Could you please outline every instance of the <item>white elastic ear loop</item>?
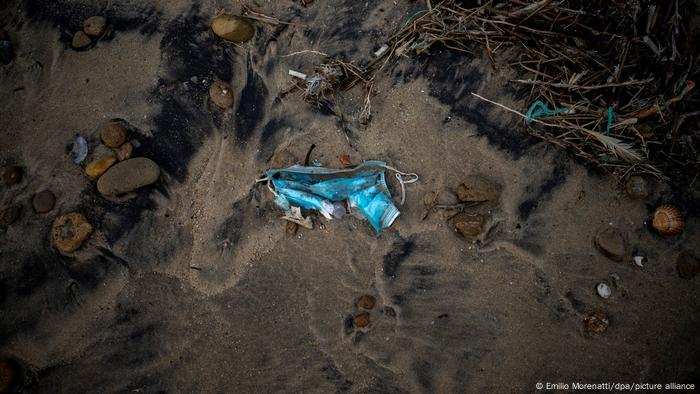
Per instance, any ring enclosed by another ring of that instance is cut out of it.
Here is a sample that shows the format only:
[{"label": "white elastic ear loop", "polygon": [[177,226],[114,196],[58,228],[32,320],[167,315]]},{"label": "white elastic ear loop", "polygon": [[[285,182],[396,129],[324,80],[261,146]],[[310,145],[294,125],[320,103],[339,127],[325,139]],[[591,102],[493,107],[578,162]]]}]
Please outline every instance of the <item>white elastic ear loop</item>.
[{"label": "white elastic ear loop", "polygon": [[[408,184],[414,183],[418,181],[419,177],[416,173],[406,173],[398,170],[390,166],[386,165],[384,167],[389,170],[394,171],[396,178],[400,184],[401,190],[401,199],[399,205],[403,205],[405,201],[405,185]],[[404,180],[402,176],[409,176],[413,179]]]}]

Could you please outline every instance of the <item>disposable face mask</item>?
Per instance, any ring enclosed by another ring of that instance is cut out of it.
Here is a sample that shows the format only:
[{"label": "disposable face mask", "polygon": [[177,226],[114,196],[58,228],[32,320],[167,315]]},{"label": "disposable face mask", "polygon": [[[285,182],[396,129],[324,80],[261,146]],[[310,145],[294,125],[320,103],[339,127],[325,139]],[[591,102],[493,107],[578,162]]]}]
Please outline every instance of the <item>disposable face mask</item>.
[{"label": "disposable face mask", "polygon": [[[304,212],[315,210],[328,219],[341,217],[346,213],[345,200],[350,209],[357,209],[378,233],[391,225],[400,213],[392,201],[385,179],[385,170],[394,171],[401,186],[401,205],[406,197],[404,185],[418,181],[418,175],[414,173],[403,173],[379,161],[369,161],[350,169],[333,169],[318,167],[291,166],[285,169],[273,169],[266,172],[266,177],[258,181],[269,181],[268,186],[275,196],[275,203],[290,216],[294,215],[293,208],[299,207]],[[403,176],[411,177],[406,181]]]}]

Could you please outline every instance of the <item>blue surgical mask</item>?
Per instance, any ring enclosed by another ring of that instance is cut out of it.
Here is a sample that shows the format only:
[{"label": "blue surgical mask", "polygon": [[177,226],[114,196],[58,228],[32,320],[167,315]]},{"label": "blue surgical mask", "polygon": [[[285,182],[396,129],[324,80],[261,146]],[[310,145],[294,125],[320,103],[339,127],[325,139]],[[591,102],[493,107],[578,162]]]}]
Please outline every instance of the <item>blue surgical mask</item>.
[{"label": "blue surgical mask", "polygon": [[[401,205],[404,200],[404,185],[418,180],[417,174],[400,172],[380,161],[369,161],[350,169],[333,169],[318,167],[291,166],[285,169],[274,169],[267,171],[265,178],[259,181],[269,181],[268,185],[275,196],[275,203],[289,214],[293,207],[300,207],[304,213],[314,209],[328,219],[342,217],[345,212],[345,207],[341,202],[346,201],[349,208],[359,210],[378,233],[384,228],[388,228],[401,213],[391,200],[391,196],[385,180],[385,170],[388,169],[395,172],[401,186]],[[403,176],[411,176],[410,180],[404,180]]]}]

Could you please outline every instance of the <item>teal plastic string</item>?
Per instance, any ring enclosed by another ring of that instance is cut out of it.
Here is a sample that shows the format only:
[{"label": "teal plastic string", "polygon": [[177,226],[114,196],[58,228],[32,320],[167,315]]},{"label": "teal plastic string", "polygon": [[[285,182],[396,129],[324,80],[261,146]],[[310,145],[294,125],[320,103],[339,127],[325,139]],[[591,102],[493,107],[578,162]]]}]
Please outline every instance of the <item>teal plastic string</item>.
[{"label": "teal plastic string", "polygon": [[529,108],[526,114],[525,122],[529,125],[532,121],[537,119],[537,118],[556,115],[567,112],[569,109],[561,108],[549,109],[548,105],[540,100],[536,100]]},{"label": "teal plastic string", "polygon": [[606,136],[610,136],[610,131],[612,127],[615,116],[614,111],[612,106],[609,106],[607,112],[607,121]]}]

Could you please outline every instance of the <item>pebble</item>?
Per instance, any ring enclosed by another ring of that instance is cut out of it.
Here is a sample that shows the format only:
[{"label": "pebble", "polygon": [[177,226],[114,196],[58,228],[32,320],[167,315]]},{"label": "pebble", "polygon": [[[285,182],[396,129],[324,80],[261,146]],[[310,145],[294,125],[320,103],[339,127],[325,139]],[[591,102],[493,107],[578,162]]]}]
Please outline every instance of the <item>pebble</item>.
[{"label": "pebble", "polygon": [[97,185],[98,191],[105,196],[114,196],[130,192],[144,186],[150,185],[158,180],[160,175],[160,169],[157,164],[148,158],[139,157],[126,160],[118,163],[113,166],[99,178]]},{"label": "pebble", "polygon": [[233,106],[234,97],[233,96],[233,91],[230,84],[224,81],[220,80],[215,80],[211,85],[209,90],[209,94],[212,101],[215,105],[223,109],[227,109]]},{"label": "pebble", "polygon": [[74,49],[81,49],[89,46],[92,42],[89,36],[82,31],[79,31],[74,34],[71,45]]},{"label": "pebble", "polygon": [[590,333],[600,334],[606,331],[609,325],[609,320],[607,316],[601,312],[597,311],[589,315],[586,319],[585,330]]},{"label": "pebble", "polygon": [[80,213],[72,212],[58,217],[54,221],[52,227],[52,236],[55,247],[61,251],[68,253],[77,250],[89,237],[93,231],[93,227],[87,220],[84,215]]},{"label": "pebble", "polygon": [[0,226],[8,226],[14,223],[20,216],[22,208],[20,205],[11,205],[1,210],[0,211]]},{"label": "pebble", "polygon": [[650,194],[650,189],[647,181],[643,177],[638,175],[635,175],[628,178],[625,184],[625,190],[628,196],[634,199],[642,199],[646,197]]},{"label": "pebble", "polygon": [[242,17],[227,14],[223,14],[214,18],[211,23],[211,29],[217,36],[225,40],[239,43],[243,43],[251,39],[255,33],[255,28],[249,19]]},{"label": "pebble", "polygon": [[610,298],[610,297],[612,293],[611,288],[605,283],[600,282],[602,283],[597,284],[596,289],[597,292],[600,297],[606,299]]},{"label": "pebble", "polygon": [[101,16],[93,16],[86,19],[83,24],[83,29],[86,34],[90,36],[97,37],[102,36],[106,29],[107,21],[105,17]]},{"label": "pebble", "polygon": [[626,253],[626,243],[624,238],[620,231],[612,227],[606,227],[598,232],[594,238],[594,242],[599,251],[608,257],[616,261],[621,261]]},{"label": "pebble", "polygon": [[369,310],[373,309],[376,303],[376,301],[375,297],[366,294],[361,296],[358,300],[356,304],[358,308]]},{"label": "pebble", "polygon": [[363,312],[356,315],[355,316],[353,320],[353,323],[355,327],[363,328],[369,325],[370,318],[370,314],[367,312]]},{"label": "pebble", "polygon": [[115,149],[115,152],[119,161],[123,161],[128,159],[132,156],[134,148],[132,143],[128,141],[127,141],[118,148]]},{"label": "pebble", "polygon": [[482,233],[485,220],[483,215],[476,213],[460,213],[451,219],[451,224],[454,230],[466,237],[471,238],[477,238]]},{"label": "pebble", "polygon": [[118,124],[114,123],[110,123],[103,126],[100,131],[100,137],[103,144],[108,147],[113,148],[118,148],[122,146],[126,141],[127,136],[127,132],[125,128]]},{"label": "pebble", "polygon": [[15,55],[12,43],[5,33],[0,31],[0,63],[7,65],[13,60]]},{"label": "pebble", "polygon": [[86,175],[92,178],[97,178],[104,174],[117,160],[117,158],[113,156],[109,156],[92,162],[86,166]]},{"label": "pebble", "polygon": [[0,393],[9,393],[16,392],[19,387],[21,383],[20,374],[21,376],[21,370],[18,364],[14,360],[10,359],[2,359],[0,362]]},{"label": "pebble", "polygon": [[490,201],[494,202],[499,200],[501,191],[501,186],[480,175],[471,175],[466,178],[464,182],[458,186],[456,192],[458,199],[462,202],[481,202]]},{"label": "pebble", "polygon": [[11,186],[16,184],[20,182],[22,178],[22,171],[21,167],[15,166],[3,166],[0,170],[0,177],[7,186]]},{"label": "pebble", "polygon": [[45,213],[50,212],[54,208],[55,202],[55,196],[52,192],[48,190],[44,190],[34,195],[32,202],[33,207],[36,213]]},{"label": "pebble", "polygon": [[685,250],[680,253],[679,254],[676,259],[676,263],[678,272],[680,277],[684,279],[691,279],[700,273],[700,259],[689,251]]}]

